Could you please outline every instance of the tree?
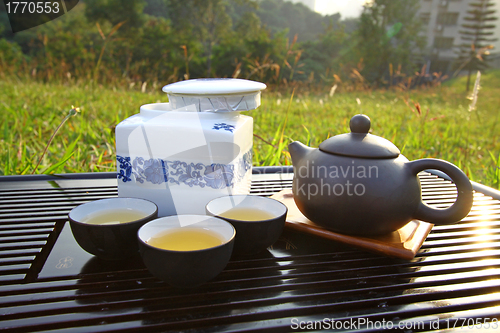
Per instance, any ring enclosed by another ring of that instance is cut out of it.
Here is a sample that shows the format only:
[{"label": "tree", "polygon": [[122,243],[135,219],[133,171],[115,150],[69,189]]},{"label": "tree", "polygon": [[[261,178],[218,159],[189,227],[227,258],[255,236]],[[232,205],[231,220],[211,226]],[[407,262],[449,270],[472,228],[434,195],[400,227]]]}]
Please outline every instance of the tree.
[{"label": "tree", "polygon": [[263,24],[274,34],[288,29],[287,37],[291,40],[297,35],[297,41],[299,42],[316,40],[324,31],[326,26],[330,25],[330,20],[338,21],[341,15],[337,14],[324,16],[311,10],[301,3],[294,3],[282,0],[262,0],[258,2],[258,8],[256,12]]},{"label": "tree", "polygon": [[464,17],[465,23],[461,25],[464,30],[460,30],[461,38],[463,42],[459,47],[458,56],[456,63],[457,68],[456,73],[464,69],[468,71],[466,86],[466,91],[469,91],[470,85],[470,78],[472,71],[482,70],[488,67],[487,60],[488,50],[492,48],[491,43],[497,40],[497,38],[490,37],[494,34],[493,30],[496,26],[490,23],[498,18],[492,15],[497,11],[493,9],[494,3],[490,0],[478,0],[469,4],[471,9],[467,11],[468,16]]},{"label": "tree", "polygon": [[349,42],[348,35],[345,31],[345,25],[339,22],[340,15],[338,14],[336,21],[332,18],[331,24],[325,28],[324,34],[319,35],[317,40],[304,42],[299,46],[303,49],[302,58],[304,66],[302,67],[303,75],[296,77],[303,79],[310,76],[311,74],[323,79],[323,80],[327,80],[327,74],[331,73],[339,69],[341,58],[341,50],[346,47]]},{"label": "tree", "polygon": [[415,69],[415,56],[424,46],[424,38],[419,35],[422,23],[417,14],[419,4],[418,0],[395,1],[391,0],[376,0],[365,5],[361,15],[358,28],[355,34],[357,42],[353,48],[354,54],[363,61],[364,67],[361,74],[370,82],[383,83],[385,77],[388,72],[390,65],[397,66],[401,65],[403,73],[413,73]]},{"label": "tree", "polygon": [[212,65],[215,48],[226,39],[231,37],[233,26],[233,21],[229,14],[234,6],[238,4],[251,4],[252,0],[168,0],[169,19],[172,20],[172,26],[178,31],[184,32],[189,31],[192,37],[202,44],[206,67],[205,66],[206,77],[214,75]]},{"label": "tree", "polygon": [[121,22],[125,22],[124,26],[119,30],[123,31],[130,31],[143,25],[145,19],[143,14],[143,10],[146,4],[145,0],[129,0],[125,1],[119,0],[85,0],[85,15],[90,22],[107,21],[113,26],[115,26]]},{"label": "tree", "polygon": [[168,8],[169,4],[169,0],[146,0],[146,5],[144,8],[144,13],[153,16],[165,18],[169,18],[168,16],[169,10]]}]

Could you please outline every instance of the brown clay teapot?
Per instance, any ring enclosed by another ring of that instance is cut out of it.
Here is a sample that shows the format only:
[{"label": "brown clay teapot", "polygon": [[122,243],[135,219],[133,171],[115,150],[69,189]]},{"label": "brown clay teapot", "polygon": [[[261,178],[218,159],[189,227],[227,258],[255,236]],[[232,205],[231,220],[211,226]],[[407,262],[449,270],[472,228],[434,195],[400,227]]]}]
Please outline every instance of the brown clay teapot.
[{"label": "brown clay teapot", "polygon": [[[321,143],[316,150],[296,141],[289,145],[294,170],[293,189],[294,199],[301,212],[310,220],[333,231],[352,235],[373,236],[385,234],[397,230],[413,219],[421,220],[435,224],[450,224],[459,221],[469,213],[473,202],[472,186],[466,175],[456,166],[446,161],[435,159],[424,159],[410,161],[400,153],[399,149],[388,140],[368,133],[370,128],[370,119],[365,115],[355,115],[350,122],[351,133],[342,134],[330,138]],[[432,208],[422,201],[420,183],[417,174],[425,169],[437,169],[448,175],[457,187],[458,195],[456,201],[450,207],[443,209]]]}]

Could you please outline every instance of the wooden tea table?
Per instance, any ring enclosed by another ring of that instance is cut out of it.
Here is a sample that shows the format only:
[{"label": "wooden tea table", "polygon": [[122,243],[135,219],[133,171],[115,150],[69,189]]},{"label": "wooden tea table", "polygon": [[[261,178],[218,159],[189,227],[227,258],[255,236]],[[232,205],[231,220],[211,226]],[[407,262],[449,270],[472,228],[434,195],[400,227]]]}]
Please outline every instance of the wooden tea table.
[{"label": "wooden tea table", "polygon": [[[434,331],[446,329],[475,332],[481,329],[493,332],[500,328],[500,192],[475,183],[474,207],[468,216],[455,225],[434,227],[412,260],[387,257],[337,242],[287,228],[278,242],[261,254],[249,257],[233,257],[224,271],[210,283],[191,289],[175,289],[152,277],[138,258],[121,262],[102,261],[81,250],[74,240],[67,223],[67,214],[75,206],[92,200],[117,196],[117,181],[114,173],[92,173],[51,176],[0,176],[0,330],[15,332],[50,331],[67,332],[120,331],[129,332],[152,331],[175,332],[280,332],[333,330],[378,331],[389,328],[405,331]],[[291,187],[293,174],[290,167],[253,168],[252,194],[268,196]],[[424,200],[431,205],[447,206],[455,199],[455,186],[435,172],[420,174]]]}]

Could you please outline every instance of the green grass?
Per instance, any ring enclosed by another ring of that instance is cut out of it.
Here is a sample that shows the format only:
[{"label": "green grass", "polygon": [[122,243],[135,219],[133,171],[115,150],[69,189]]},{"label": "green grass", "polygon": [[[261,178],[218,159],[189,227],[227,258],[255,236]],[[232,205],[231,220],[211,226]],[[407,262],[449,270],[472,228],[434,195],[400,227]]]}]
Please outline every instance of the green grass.
[{"label": "green grass", "polygon": [[[286,148],[289,142],[299,140],[314,147],[330,136],[348,132],[349,119],[356,113],[366,113],[372,120],[372,133],[384,137],[397,145],[409,160],[428,157],[445,159],[459,166],[473,180],[498,188],[500,175],[500,158],[498,97],[500,93],[500,71],[492,71],[483,75],[476,110],[469,111],[469,101],[465,92],[465,77],[433,88],[405,91],[380,91],[338,92],[329,96],[330,87],[324,87],[324,92],[296,89],[294,95],[270,91],[264,92],[260,108],[246,113],[254,118],[254,165],[292,164]],[[166,102],[168,97],[159,88],[148,86],[145,92],[140,92],[140,87],[118,88],[95,86],[84,83],[42,83],[8,77],[0,80],[0,175],[28,174],[33,171],[52,134],[66,116],[73,105],[81,108],[81,112],[67,120],[55,136],[36,173],[50,172],[58,173],[114,171],[116,167],[114,148],[114,126],[122,120],[138,112],[140,105],[159,101]],[[416,107],[417,102],[420,107],[421,115]]]}]

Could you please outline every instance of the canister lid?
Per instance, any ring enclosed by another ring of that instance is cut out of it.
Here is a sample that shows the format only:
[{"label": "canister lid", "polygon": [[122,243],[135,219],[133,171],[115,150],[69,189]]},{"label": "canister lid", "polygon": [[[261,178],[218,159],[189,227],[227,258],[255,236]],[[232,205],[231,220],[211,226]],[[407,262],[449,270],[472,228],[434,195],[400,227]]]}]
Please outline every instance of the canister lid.
[{"label": "canister lid", "polygon": [[261,91],[265,89],[266,85],[262,83],[250,80],[227,78],[209,78],[205,79],[193,79],[178,82],[164,86],[162,90],[167,93],[169,100],[174,110],[191,105],[195,105],[198,112],[227,112],[253,110],[260,106],[260,99]]}]

